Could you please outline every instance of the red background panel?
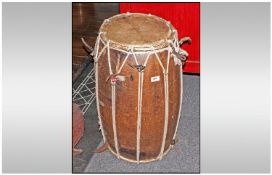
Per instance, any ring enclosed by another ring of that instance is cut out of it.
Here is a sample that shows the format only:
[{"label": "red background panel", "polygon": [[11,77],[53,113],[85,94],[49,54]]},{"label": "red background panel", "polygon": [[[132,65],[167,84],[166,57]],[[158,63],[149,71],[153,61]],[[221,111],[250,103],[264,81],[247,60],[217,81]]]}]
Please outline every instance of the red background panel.
[{"label": "red background panel", "polygon": [[200,3],[120,3],[120,13],[131,12],[131,13],[135,12],[142,13],[149,13],[154,15],[159,16],[171,22],[173,26],[177,29],[178,33],[179,39],[183,37],[187,36],[191,37],[192,41],[192,45],[185,44],[181,47],[189,53],[188,59],[184,67],[184,72],[193,73],[200,73]]}]

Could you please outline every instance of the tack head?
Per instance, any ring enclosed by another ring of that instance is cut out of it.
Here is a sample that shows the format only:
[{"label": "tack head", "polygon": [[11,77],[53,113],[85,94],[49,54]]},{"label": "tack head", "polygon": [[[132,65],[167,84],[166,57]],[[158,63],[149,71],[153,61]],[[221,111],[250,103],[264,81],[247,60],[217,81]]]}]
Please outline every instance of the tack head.
[{"label": "tack head", "polygon": [[174,145],[176,142],[174,139],[171,141],[171,145]]}]

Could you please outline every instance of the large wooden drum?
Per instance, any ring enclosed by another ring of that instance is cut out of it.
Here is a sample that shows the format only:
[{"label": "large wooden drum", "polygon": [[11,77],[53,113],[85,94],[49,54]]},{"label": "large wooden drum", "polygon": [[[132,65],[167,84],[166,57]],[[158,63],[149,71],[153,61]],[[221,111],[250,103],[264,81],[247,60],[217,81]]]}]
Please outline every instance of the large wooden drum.
[{"label": "large wooden drum", "polygon": [[110,151],[119,158],[133,162],[148,162],[161,159],[172,147],[175,143],[175,138],[180,117],[182,100],[182,64],[188,55],[184,50],[180,49],[181,43],[190,39],[187,37],[179,42],[177,38],[177,32],[170,23],[156,16],[136,13],[127,13],[114,16],[104,21],[99,31],[94,51],[96,78],[96,86],[97,108],[104,141],[108,144]]}]

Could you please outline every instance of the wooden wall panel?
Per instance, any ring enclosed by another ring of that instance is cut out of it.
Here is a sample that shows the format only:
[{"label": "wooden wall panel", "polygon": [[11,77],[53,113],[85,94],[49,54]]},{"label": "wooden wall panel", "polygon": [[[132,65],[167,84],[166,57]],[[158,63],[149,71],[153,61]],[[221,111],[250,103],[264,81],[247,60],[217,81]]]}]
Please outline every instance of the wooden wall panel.
[{"label": "wooden wall panel", "polygon": [[84,37],[86,41],[90,46],[94,47],[99,28],[104,20],[110,17],[119,13],[119,3],[92,3],[86,2],[84,3],[73,3],[72,6],[72,36],[73,34],[72,41],[73,67],[73,82],[77,81],[76,80],[90,62],[89,53],[85,49],[82,43],[80,37]]}]

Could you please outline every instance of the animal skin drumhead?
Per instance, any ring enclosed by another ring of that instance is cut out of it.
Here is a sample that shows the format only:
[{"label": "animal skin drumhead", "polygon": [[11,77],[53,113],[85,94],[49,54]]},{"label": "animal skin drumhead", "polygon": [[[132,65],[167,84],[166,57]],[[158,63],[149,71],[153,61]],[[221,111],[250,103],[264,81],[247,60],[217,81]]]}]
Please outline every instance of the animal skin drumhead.
[{"label": "animal skin drumhead", "polygon": [[101,30],[105,32],[105,37],[109,40],[124,44],[133,44],[138,45],[143,44],[147,44],[162,40],[168,38],[170,33],[170,29],[166,24],[164,21],[159,18],[156,18],[152,16],[144,15],[125,15],[125,16],[113,18],[109,22],[105,24]]}]

